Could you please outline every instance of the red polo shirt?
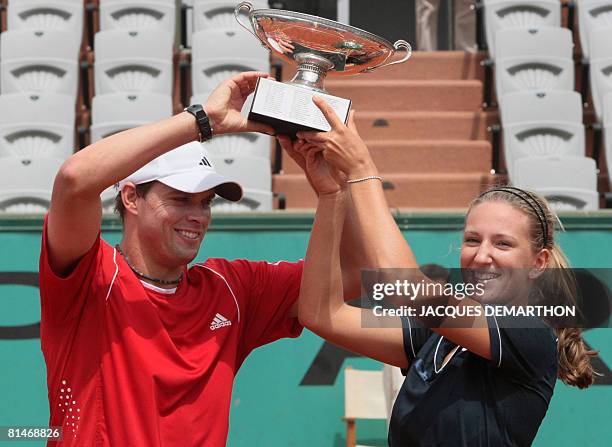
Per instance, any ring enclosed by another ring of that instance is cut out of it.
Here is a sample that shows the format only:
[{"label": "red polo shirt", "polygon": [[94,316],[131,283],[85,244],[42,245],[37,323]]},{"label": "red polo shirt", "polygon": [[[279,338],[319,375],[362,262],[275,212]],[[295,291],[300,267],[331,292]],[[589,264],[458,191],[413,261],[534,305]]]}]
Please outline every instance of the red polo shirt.
[{"label": "red polo shirt", "polygon": [[235,374],[246,357],[254,348],[283,337],[297,337],[302,329],[296,318],[287,318],[287,312],[298,296],[303,263],[231,261],[213,258],[186,270],[184,278],[174,293],[163,293],[145,286],[135,275],[118,252],[100,238],[67,278],[55,276],[48,262],[45,222],[40,264],[41,324],[41,344],[47,367],[48,398],[50,405],[50,426],[63,426],[64,441],[48,445],[77,446],[224,446],[227,438],[231,393]]}]

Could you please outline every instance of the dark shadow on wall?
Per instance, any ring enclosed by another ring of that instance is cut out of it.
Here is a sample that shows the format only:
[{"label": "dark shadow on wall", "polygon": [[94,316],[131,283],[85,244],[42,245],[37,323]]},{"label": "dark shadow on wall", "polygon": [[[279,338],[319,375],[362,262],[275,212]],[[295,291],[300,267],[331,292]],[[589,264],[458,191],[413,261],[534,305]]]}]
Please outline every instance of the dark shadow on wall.
[{"label": "dark shadow on wall", "polygon": [[[35,339],[40,337],[40,322],[31,324],[19,326],[0,326],[0,340],[12,340]],[[39,277],[38,272],[0,272],[0,285],[24,285],[38,288],[39,281],[38,278]]]}]

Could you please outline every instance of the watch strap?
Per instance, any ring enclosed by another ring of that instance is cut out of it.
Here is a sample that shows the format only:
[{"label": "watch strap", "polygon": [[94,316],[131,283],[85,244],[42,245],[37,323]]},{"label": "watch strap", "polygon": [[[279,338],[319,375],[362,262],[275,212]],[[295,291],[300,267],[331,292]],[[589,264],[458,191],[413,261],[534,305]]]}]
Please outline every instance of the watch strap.
[{"label": "watch strap", "polygon": [[213,135],[213,130],[210,124],[210,121],[204,109],[201,104],[194,104],[185,108],[184,111],[188,112],[194,116],[199,130],[199,141],[203,142],[211,139]]}]

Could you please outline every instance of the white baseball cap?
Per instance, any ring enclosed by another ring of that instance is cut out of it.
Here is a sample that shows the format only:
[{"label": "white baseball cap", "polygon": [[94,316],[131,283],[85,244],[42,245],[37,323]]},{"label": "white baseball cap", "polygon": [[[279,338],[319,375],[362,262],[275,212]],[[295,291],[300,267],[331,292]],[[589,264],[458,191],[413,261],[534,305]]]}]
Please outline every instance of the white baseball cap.
[{"label": "white baseball cap", "polygon": [[216,194],[228,200],[236,202],[242,198],[243,192],[240,184],[218,173],[213,167],[207,152],[203,145],[197,141],[193,141],[172,150],[158,157],[118,183],[118,189],[121,191],[126,183],[130,182],[136,185],[154,181],[158,181],[172,188],[189,193],[196,193],[214,189]]}]

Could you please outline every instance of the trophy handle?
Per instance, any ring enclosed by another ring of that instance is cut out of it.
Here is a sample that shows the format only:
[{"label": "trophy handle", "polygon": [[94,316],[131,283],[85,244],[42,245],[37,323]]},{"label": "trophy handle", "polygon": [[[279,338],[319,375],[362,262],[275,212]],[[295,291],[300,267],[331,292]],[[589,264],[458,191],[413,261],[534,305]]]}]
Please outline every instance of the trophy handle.
[{"label": "trophy handle", "polygon": [[234,15],[239,25],[249,32],[259,40],[259,38],[254,32],[251,26],[247,26],[241,21],[240,14],[241,10],[246,10],[247,14],[253,11],[254,9],[252,4],[248,2],[241,2],[236,6],[234,11]]},{"label": "trophy handle", "polygon": [[402,59],[389,63],[383,63],[365,70],[362,72],[370,72],[374,70],[385,66],[389,66],[402,63],[407,61],[411,57],[412,53],[412,47],[407,41],[403,40],[397,40],[393,46],[395,50],[402,50],[402,49],[406,51],[406,55]]}]

